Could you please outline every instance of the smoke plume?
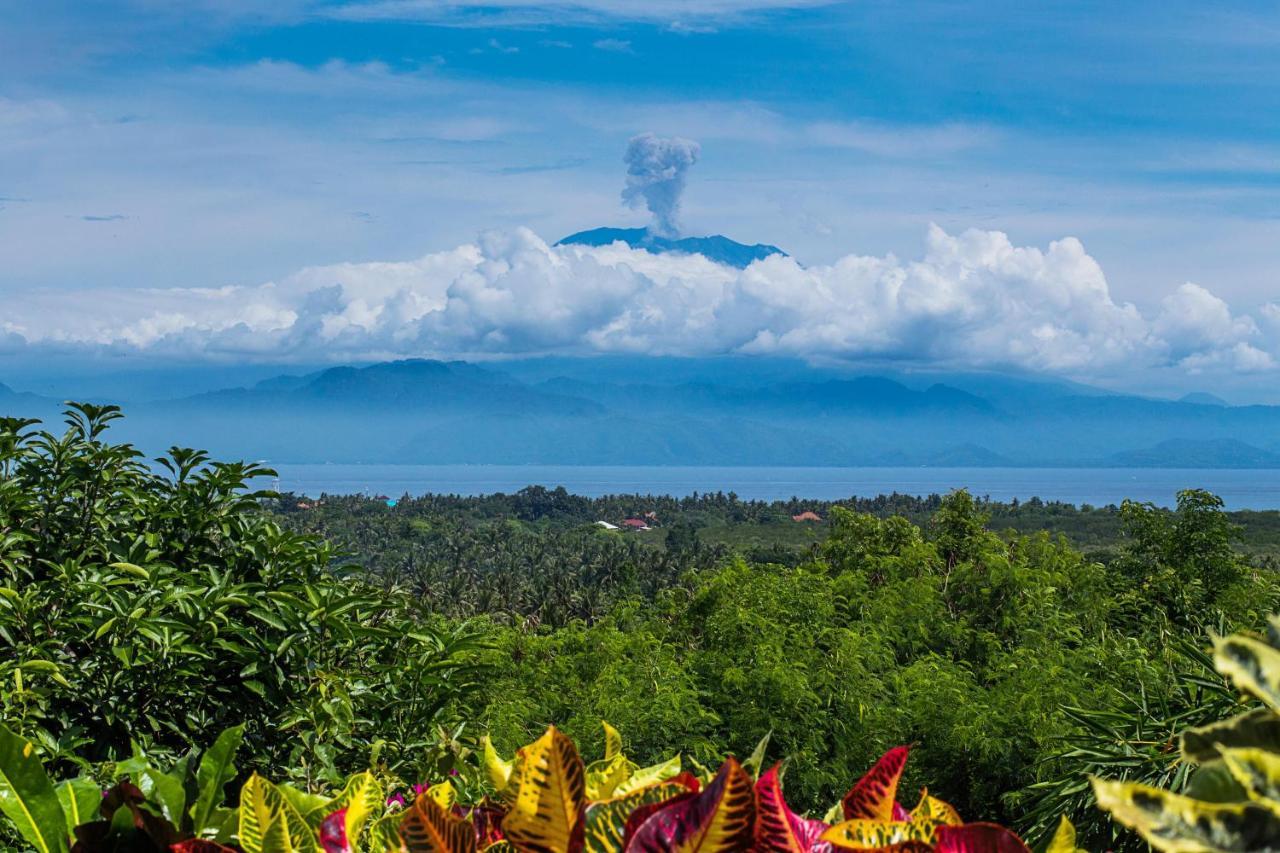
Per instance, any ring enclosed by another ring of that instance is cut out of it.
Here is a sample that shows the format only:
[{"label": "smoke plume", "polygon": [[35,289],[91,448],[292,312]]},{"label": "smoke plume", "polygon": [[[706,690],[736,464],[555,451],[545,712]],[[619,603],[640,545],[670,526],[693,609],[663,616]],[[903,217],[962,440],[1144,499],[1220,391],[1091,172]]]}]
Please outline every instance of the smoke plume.
[{"label": "smoke plume", "polygon": [[626,184],[622,193],[623,200],[634,208],[643,203],[653,215],[652,232],[665,237],[678,236],[678,215],[687,171],[699,158],[700,148],[697,142],[679,137],[664,138],[646,132],[630,139],[624,158],[627,168]]}]

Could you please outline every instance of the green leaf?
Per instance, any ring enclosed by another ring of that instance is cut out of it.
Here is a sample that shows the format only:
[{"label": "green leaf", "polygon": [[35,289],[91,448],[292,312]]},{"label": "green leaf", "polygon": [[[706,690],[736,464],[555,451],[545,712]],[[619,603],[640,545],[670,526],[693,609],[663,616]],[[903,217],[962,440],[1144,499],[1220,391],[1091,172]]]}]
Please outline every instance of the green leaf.
[{"label": "green leaf", "polygon": [[159,808],[162,816],[176,827],[181,827],[186,801],[186,794],[181,779],[149,767],[139,774],[137,784],[149,803]]},{"label": "green leaf", "polygon": [[69,843],[74,841],[74,827],[99,819],[99,810],[102,800],[102,792],[98,783],[88,777],[78,777],[61,782],[55,789],[66,820]]},{"label": "green leaf", "polygon": [[1184,793],[1192,798],[1206,802],[1217,803],[1229,803],[1240,802],[1248,799],[1248,794],[1221,759],[1204,763],[1194,771]]},{"label": "green leaf", "polygon": [[40,853],[60,853],[67,850],[69,834],[63,810],[51,781],[35,754],[33,744],[0,725],[0,809],[13,823],[18,833]]},{"label": "green leaf", "polygon": [[626,781],[617,786],[613,792],[613,797],[620,797],[648,786],[671,779],[680,773],[682,768],[682,758],[679,754],[665,762],[636,770],[632,774]]},{"label": "green leaf", "polygon": [[198,836],[204,835],[206,831],[217,827],[221,821],[215,820],[215,812],[224,800],[224,786],[236,776],[234,757],[243,739],[244,729],[243,724],[220,733],[213,746],[202,756],[197,773],[198,796],[191,812],[193,833]]}]

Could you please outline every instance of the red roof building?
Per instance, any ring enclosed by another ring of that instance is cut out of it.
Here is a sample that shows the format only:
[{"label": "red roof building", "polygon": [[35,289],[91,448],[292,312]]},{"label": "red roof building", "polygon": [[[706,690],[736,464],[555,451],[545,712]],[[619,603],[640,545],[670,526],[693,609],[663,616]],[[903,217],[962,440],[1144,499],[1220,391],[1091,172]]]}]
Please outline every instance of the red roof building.
[{"label": "red roof building", "polygon": [[806,511],[791,517],[794,522],[821,522],[822,518],[817,514],[811,511]]},{"label": "red roof building", "polygon": [[629,518],[624,520],[622,524],[627,528],[639,530],[648,529],[648,525],[644,519],[638,518]]}]

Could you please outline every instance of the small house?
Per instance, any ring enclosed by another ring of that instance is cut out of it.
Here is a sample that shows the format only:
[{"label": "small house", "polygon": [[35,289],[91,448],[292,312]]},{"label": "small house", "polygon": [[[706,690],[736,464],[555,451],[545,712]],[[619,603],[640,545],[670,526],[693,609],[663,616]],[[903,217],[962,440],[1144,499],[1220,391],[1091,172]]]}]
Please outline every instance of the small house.
[{"label": "small house", "polygon": [[603,520],[600,520],[595,523],[595,525],[606,530],[617,530],[620,528],[618,526]]},{"label": "small house", "polygon": [[797,523],[814,522],[821,522],[822,520],[821,516],[812,511],[805,511],[803,512],[792,516],[792,520]]},{"label": "small house", "polygon": [[623,526],[632,530],[648,530],[649,526],[643,518],[628,518],[623,521]]}]

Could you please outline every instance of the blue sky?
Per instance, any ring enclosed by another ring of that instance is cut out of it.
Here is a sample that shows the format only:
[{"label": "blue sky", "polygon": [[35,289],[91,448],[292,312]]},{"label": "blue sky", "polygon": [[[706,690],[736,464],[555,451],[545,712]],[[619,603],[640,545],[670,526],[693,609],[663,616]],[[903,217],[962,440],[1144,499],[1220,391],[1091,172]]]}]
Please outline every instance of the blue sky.
[{"label": "blue sky", "polygon": [[[0,2],[0,297],[16,306],[10,347],[58,344],[139,347],[184,327],[178,291],[282,283],[308,269],[405,262],[475,243],[478,234],[526,227],[547,240],[601,224],[644,225],[646,214],[620,204],[626,140],[640,132],[683,136],[702,146],[682,203],[684,230],[780,244],[808,267],[852,257],[921,261],[930,232],[1003,231],[1011,245],[1051,253],[1052,242],[1075,237],[1103,272],[1111,303],[1135,308],[1146,326],[1107,319],[1142,356],[1093,359],[975,348],[942,355],[808,328],[790,351],[836,357],[867,354],[960,364],[1045,369],[1107,384],[1176,389],[1220,382],[1243,393],[1275,380],[1280,337],[1270,326],[1280,287],[1280,12],[1274,4],[824,2],[752,0],[471,3],[434,0]],[[98,304],[133,305],[130,332],[55,320],[59,308]],[[302,358],[302,350],[213,349],[210,358]],[[1190,282],[1229,308],[1208,329],[1192,322],[1221,307],[1178,291]],[[1093,309],[1071,330],[1091,349],[1112,343],[1098,339]],[[381,345],[335,351],[335,358],[407,354]],[[502,349],[444,336],[440,352]],[[155,313],[140,293],[164,289],[167,311]],[[1041,321],[1025,306],[1007,313],[1009,323]],[[594,328],[577,337],[533,336],[562,350]],[[965,256],[961,268],[991,270],[984,259]],[[262,313],[306,311],[273,303]],[[666,334],[662,351],[680,351]],[[415,326],[419,348],[433,349]]]}]

